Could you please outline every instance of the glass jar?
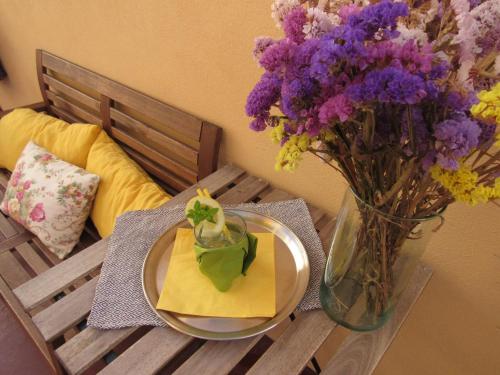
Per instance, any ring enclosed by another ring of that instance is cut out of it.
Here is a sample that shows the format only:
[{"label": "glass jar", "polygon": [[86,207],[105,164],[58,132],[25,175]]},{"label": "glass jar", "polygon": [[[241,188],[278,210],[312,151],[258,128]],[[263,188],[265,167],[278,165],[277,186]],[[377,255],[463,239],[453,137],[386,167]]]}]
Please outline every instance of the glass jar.
[{"label": "glass jar", "polygon": [[349,189],[345,193],[342,205],[337,217],[336,225],[330,245],[328,258],[320,289],[320,297],[323,308],[331,319],[348,328],[358,331],[366,331],[373,330],[381,326],[387,321],[421,258],[432,233],[442,222],[441,213],[421,219],[409,219],[392,216],[378,210],[363,201]]},{"label": "glass jar", "polygon": [[240,216],[235,213],[228,210],[224,210],[225,222],[225,226],[221,231],[214,235],[213,230],[205,230],[207,226],[213,227],[212,223],[204,221],[194,227],[194,232],[197,243],[201,246],[208,249],[213,248],[219,248],[231,246],[243,240],[247,233],[246,223]]}]

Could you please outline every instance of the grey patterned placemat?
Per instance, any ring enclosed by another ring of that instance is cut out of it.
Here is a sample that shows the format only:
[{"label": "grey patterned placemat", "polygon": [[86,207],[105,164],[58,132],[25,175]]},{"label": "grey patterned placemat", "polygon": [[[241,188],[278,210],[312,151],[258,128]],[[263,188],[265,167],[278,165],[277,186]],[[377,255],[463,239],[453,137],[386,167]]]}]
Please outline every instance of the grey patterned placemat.
[{"label": "grey patterned placemat", "polygon": [[[141,277],[142,265],[148,251],[161,234],[184,218],[184,205],[172,207],[164,206],[153,210],[128,212],[118,218],[108,246],[108,250],[102,268],[88,322],[89,326],[104,329],[115,329],[133,326],[165,326],[164,322],[157,317],[148,304],[143,294]],[[230,207],[250,209],[271,216],[284,223],[299,237],[307,251],[311,268],[310,281],[304,297],[296,309],[304,311],[320,308],[319,293],[320,282],[325,261],[325,257],[321,243],[304,200],[297,199],[286,201],[258,204],[243,204]]]}]

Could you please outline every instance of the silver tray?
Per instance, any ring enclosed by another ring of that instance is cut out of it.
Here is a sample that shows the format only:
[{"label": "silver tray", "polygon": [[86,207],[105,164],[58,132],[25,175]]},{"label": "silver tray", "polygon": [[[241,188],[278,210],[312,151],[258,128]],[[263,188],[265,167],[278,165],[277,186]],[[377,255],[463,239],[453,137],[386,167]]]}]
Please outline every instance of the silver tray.
[{"label": "silver tray", "polygon": [[290,229],[280,222],[268,216],[247,210],[234,209],[226,211],[234,212],[240,216],[246,221],[248,232],[269,232],[275,235],[276,293],[276,308],[277,314],[271,318],[229,318],[207,317],[187,315],[156,309],[156,305],[162,288],[175,238],[176,230],[182,227],[189,227],[188,221],[183,221],[165,232],[156,242],[149,251],[144,261],[142,271],[142,284],[145,297],[153,311],[169,326],[187,335],[210,340],[228,340],[252,337],[267,331],[274,327],[289,316],[303,297],[309,281],[310,269],[307,254],[300,240]]}]

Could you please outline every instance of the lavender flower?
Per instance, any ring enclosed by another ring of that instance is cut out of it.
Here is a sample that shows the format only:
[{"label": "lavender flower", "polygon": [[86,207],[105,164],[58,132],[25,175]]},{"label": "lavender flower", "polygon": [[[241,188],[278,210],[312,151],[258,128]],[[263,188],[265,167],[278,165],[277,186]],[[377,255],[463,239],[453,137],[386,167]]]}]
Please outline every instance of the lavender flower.
[{"label": "lavender flower", "polygon": [[275,43],[275,42],[272,38],[268,37],[259,37],[255,39],[255,46],[253,51],[253,55],[255,59],[255,60],[259,61],[267,48]]},{"label": "lavender flower", "polygon": [[264,52],[260,60],[260,65],[270,72],[277,70],[284,69],[289,62],[292,58],[295,44],[286,39],[284,39],[268,47]]},{"label": "lavender flower", "polygon": [[249,128],[255,131],[262,131],[266,129],[266,121],[264,116],[260,116],[256,118],[250,123]]},{"label": "lavender flower", "polygon": [[[402,134],[400,142],[404,151],[407,156],[418,155],[425,155],[429,150],[429,142],[431,139],[431,135],[424,118],[421,108],[417,107],[411,107],[411,124],[408,116],[405,112],[402,123]],[[411,127],[411,133],[413,137],[413,140],[410,139],[410,125]],[[412,150],[412,142],[414,148]]]},{"label": "lavender flower", "polygon": [[415,104],[421,101],[427,94],[424,81],[421,77],[412,74],[403,69],[388,67],[381,70],[376,70],[369,72],[361,83],[352,85],[347,89],[348,97],[355,102],[367,102],[376,100],[380,102],[407,104]]},{"label": "lavender flower", "polygon": [[408,15],[408,7],[405,3],[399,2],[394,2],[390,0],[382,0],[381,2],[364,7],[359,13],[349,16],[347,23],[351,28],[363,31],[365,40],[374,36],[380,30],[384,30],[383,35],[387,37],[393,37],[397,36],[397,32],[394,32],[397,26],[397,20],[399,17]]},{"label": "lavender flower", "polygon": [[445,99],[446,105],[456,112],[463,112],[468,110],[475,104],[479,101],[475,93],[471,91],[463,95],[460,92],[450,91]]},{"label": "lavender flower", "polygon": [[345,95],[341,94],[328,99],[320,108],[319,111],[319,118],[320,122],[324,124],[328,124],[332,119],[340,119],[341,122],[344,122],[352,115],[353,111],[352,105],[348,98]]},{"label": "lavender flower", "polygon": [[[276,74],[267,72],[263,74],[260,81],[255,86],[248,96],[246,106],[246,112],[248,116],[255,117],[268,117],[271,106],[279,99],[282,81]],[[261,125],[254,125],[258,127]]]},{"label": "lavender flower", "polygon": [[285,81],[281,89],[281,109],[284,114],[290,118],[295,120],[299,118],[301,110],[302,110],[308,107],[313,96],[316,87],[312,81],[306,77],[302,78],[303,79],[297,78],[289,81]]},{"label": "lavender flower", "polygon": [[481,130],[481,133],[478,140],[478,144],[481,145],[489,145],[494,141],[494,137],[496,132],[496,125],[494,124],[488,124],[484,122],[478,120],[478,124]]},{"label": "lavender flower", "polygon": [[451,170],[457,170],[459,166],[459,160],[467,155],[473,148],[477,147],[481,130],[477,122],[470,119],[465,116],[457,116],[456,118],[445,120],[435,125],[434,130],[434,135],[437,141],[437,154],[436,158],[437,164],[446,169]]},{"label": "lavender flower", "polygon": [[303,31],[304,26],[307,20],[306,17],[306,13],[305,9],[299,6],[290,11],[285,18],[283,25],[283,28],[287,37],[292,41],[298,44],[302,43],[306,39]]}]

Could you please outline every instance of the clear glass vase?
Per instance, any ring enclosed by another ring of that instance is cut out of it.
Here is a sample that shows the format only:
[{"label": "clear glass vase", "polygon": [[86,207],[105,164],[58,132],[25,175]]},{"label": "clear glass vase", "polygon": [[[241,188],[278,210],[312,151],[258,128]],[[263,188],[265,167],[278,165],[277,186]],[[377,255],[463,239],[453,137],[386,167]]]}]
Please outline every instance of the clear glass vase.
[{"label": "clear glass vase", "polygon": [[427,217],[423,219],[413,219],[399,218],[380,211],[364,202],[348,189],[345,194],[329,249],[329,254],[320,290],[320,297],[323,308],[331,319],[348,328],[358,331],[370,331],[382,326],[390,316],[424,252],[433,230],[439,227],[442,221],[440,214]]}]

